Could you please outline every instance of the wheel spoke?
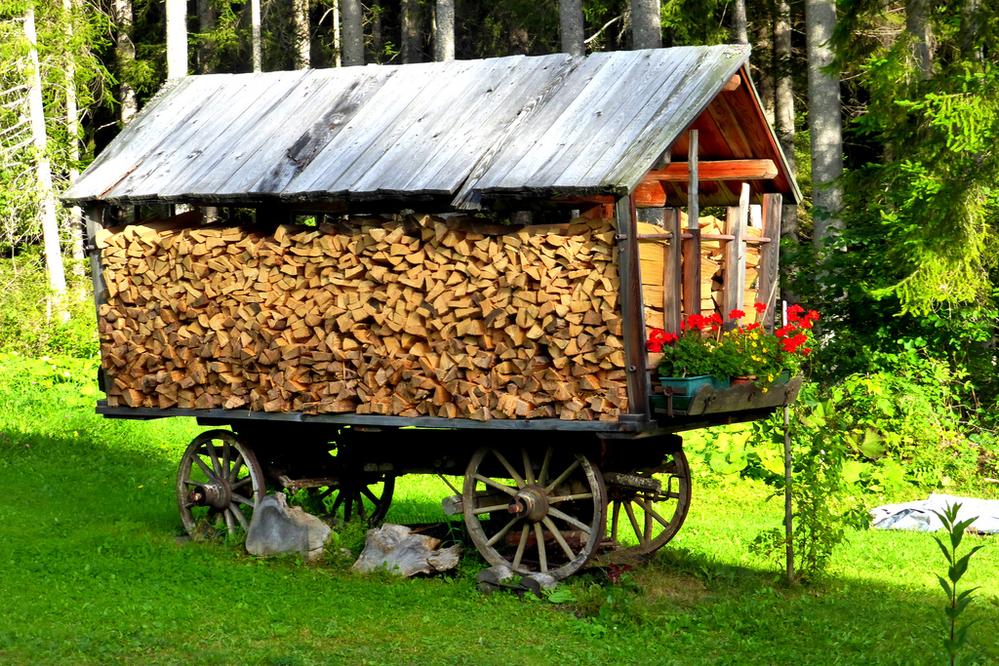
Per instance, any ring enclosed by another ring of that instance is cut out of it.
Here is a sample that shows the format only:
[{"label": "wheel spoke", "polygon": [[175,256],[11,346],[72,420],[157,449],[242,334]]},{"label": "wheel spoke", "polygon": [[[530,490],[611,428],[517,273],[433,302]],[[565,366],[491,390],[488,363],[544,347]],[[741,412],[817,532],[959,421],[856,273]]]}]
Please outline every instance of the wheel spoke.
[{"label": "wheel spoke", "polygon": [[480,474],[476,474],[472,476],[477,480],[482,482],[487,485],[503,492],[511,496],[515,496],[517,492],[517,489],[499,483],[491,479]]},{"label": "wheel spoke", "polygon": [[249,525],[246,516],[238,506],[234,504],[231,504],[229,510],[237,519],[244,531],[249,531]]},{"label": "wheel spoke", "polygon": [[548,569],[546,546],[544,541],[542,528],[540,523],[534,523],[534,530],[537,543],[540,569],[542,573],[547,573]]},{"label": "wheel spoke", "polygon": [[227,530],[231,533],[235,532],[235,525],[236,525],[234,517],[230,514],[229,508],[223,509],[223,514],[226,524]]},{"label": "wheel spoke", "polygon": [[581,464],[578,458],[573,461],[565,471],[545,488],[545,490],[548,494],[565,481]]},{"label": "wheel spoke", "polygon": [[584,532],[588,535],[591,534],[591,528],[574,517],[567,514],[553,507],[549,507],[548,511],[550,515],[558,518]]},{"label": "wheel spoke", "polygon": [[667,528],[671,528],[671,524],[657,512],[650,509],[648,513],[651,513],[653,519],[660,523],[663,527]]},{"label": "wheel spoke", "polygon": [[371,491],[369,487],[365,486],[361,488],[361,493],[370,499],[373,504],[377,507],[380,503],[380,499]]},{"label": "wheel spoke", "polygon": [[542,464],[537,481],[539,484],[543,485],[547,480],[551,458],[553,451],[552,447],[548,447],[545,452]]},{"label": "wheel spoke", "polygon": [[520,538],[514,557],[512,564],[512,569],[516,570],[520,565],[528,539],[530,530],[530,527],[526,522],[522,527]]},{"label": "wheel spoke", "polygon": [[553,504],[568,501],[572,501],[586,499],[592,499],[593,495],[592,493],[579,493],[577,494],[573,494],[548,498],[548,503]]},{"label": "wheel spoke", "polygon": [[534,475],[533,467],[526,447],[521,449],[525,473],[525,480],[528,485],[533,485],[536,481]]},{"label": "wheel spoke", "polygon": [[650,512],[651,502],[648,498],[643,498],[642,502],[644,517],[644,533],[642,539],[642,543],[650,543],[652,538],[652,532],[653,520]]},{"label": "wheel spoke", "polygon": [[242,495],[236,493],[232,493],[232,499],[239,503],[247,505],[251,507],[254,507],[254,502],[250,499]]},{"label": "wheel spoke", "polygon": [[478,507],[472,510],[472,515],[479,515],[487,513],[502,511],[506,511],[509,505],[505,504],[501,504],[497,505],[491,505],[482,507]]},{"label": "wheel spoke", "polygon": [[231,446],[228,441],[223,441],[222,452],[222,470],[227,474],[229,470],[230,460],[230,454]]},{"label": "wheel spoke", "polygon": [[201,455],[196,453],[193,457],[193,459],[201,469],[206,476],[209,480],[213,480],[217,478],[211,468],[202,460]]},{"label": "wheel spoke", "polygon": [[612,516],[611,535],[612,542],[616,544],[618,541],[617,534],[618,536],[618,528],[621,505],[621,501],[614,501],[613,504]]},{"label": "wheel spoke", "polygon": [[236,457],[229,472],[228,478],[230,481],[234,480],[238,478],[238,474],[240,470],[244,465],[244,461],[243,457],[241,453],[237,453]]},{"label": "wheel spoke", "polygon": [[525,484],[524,480],[501,453],[495,449],[491,449],[494,455],[517,485],[517,488],[524,488]]},{"label": "wheel spoke", "polygon": [[225,475],[222,470],[222,467],[218,458],[216,448],[213,442],[209,442],[207,446],[208,452],[217,478],[225,478]]},{"label": "wheel spoke", "polygon": [[521,516],[514,516],[505,526],[486,542],[488,546],[492,546],[505,536],[515,523],[521,519]]},{"label": "wheel spoke", "polygon": [[634,513],[631,501],[624,503],[624,507],[635,534],[641,544],[643,542],[643,534]]},{"label": "wheel spoke", "polygon": [[342,490],[337,494],[330,511],[331,515],[335,517],[339,508],[343,502],[343,494]]},{"label": "wheel spoke", "polygon": [[240,488],[253,481],[252,477],[247,476],[235,482],[230,485],[230,489],[233,490]]},{"label": "wheel spoke", "polygon": [[553,535],[555,539],[566,555],[568,560],[570,561],[574,559],[575,555],[563,536],[554,523],[547,515],[541,520]]}]

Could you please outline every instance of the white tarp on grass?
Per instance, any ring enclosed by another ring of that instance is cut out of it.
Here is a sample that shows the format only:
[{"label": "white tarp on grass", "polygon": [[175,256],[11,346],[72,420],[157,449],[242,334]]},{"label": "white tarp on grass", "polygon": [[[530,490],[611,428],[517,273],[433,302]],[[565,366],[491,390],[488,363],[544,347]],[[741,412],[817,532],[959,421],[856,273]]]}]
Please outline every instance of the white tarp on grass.
[{"label": "white tarp on grass", "polygon": [[948,504],[960,503],[961,507],[958,516],[959,521],[976,518],[968,530],[986,534],[999,533],[999,500],[988,500],[937,494],[931,494],[928,499],[924,500],[880,506],[870,511],[873,527],[880,529],[909,530],[930,532],[942,529],[942,524],[934,511],[942,513]]}]

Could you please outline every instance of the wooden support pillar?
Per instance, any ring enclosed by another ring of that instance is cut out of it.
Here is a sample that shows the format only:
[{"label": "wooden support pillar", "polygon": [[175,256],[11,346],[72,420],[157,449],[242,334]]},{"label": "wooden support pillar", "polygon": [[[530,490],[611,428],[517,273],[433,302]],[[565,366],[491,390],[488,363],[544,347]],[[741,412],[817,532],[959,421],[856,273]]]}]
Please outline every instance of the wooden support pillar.
[{"label": "wooden support pillar", "polygon": [[620,294],[619,301],[621,305],[623,341],[626,366],[629,413],[647,421],[651,418],[649,396],[651,380],[646,370],[645,327],[637,235],[637,213],[631,197],[621,197],[615,202],[615,216]]},{"label": "wooden support pillar", "polygon": [[680,333],[682,299],[682,249],[683,243],[680,225],[680,210],[676,208],[666,208],[664,216],[664,225],[666,232],[671,234],[664,261],[663,294],[664,329],[671,332]]},{"label": "wooden support pillar", "polygon": [[771,239],[769,243],[761,246],[760,254],[757,302],[767,303],[767,309],[762,320],[765,328],[772,331],[775,320],[775,315],[779,285],[779,248],[782,220],[782,194],[763,194],[762,215],[763,224],[762,235]]},{"label": "wooden support pillar", "polygon": [[[83,210],[83,232],[84,250],[89,259],[94,297],[97,323],[99,328],[100,320],[100,306],[106,303],[107,295],[100,259],[100,251],[97,246],[96,240],[98,232],[103,228],[104,215],[108,208],[106,204],[100,203],[88,203]],[[98,369],[99,387],[106,392],[110,386],[104,368]]]},{"label": "wooden support pillar", "polygon": [[699,203],[698,130],[691,130],[689,134],[688,167],[689,172],[687,213],[688,215],[687,228],[690,238],[682,244],[683,264],[683,311],[688,315],[701,313],[701,249],[699,219]]},{"label": "wooden support pillar", "polygon": [[[750,187],[748,183],[742,183],[739,207],[729,207],[726,222],[726,234],[732,236],[732,240],[727,242],[724,250],[725,276],[723,291],[723,315],[727,320],[728,313],[734,309],[745,310],[746,270],[746,244],[744,240],[745,230],[748,225],[750,198]],[[726,329],[735,328],[735,322],[725,321]]]}]

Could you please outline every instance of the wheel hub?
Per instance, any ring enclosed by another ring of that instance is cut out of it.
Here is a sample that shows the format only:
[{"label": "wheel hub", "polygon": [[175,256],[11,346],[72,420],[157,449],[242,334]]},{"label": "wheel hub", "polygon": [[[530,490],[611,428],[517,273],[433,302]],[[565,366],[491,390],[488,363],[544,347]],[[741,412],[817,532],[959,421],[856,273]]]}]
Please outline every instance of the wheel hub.
[{"label": "wheel hub", "polygon": [[547,515],[549,506],[547,495],[542,487],[536,486],[527,486],[519,491],[512,499],[508,506],[508,512],[515,515],[521,515],[531,522],[539,522]]},{"label": "wheel hub", "polygon": [[210,506],[220,510],[228,507],[232,501],[231,492],[226,484],[221,481],[217,480],[204,484],[199,484],[191,490],[187,499],[195,505],[202,506]]}]

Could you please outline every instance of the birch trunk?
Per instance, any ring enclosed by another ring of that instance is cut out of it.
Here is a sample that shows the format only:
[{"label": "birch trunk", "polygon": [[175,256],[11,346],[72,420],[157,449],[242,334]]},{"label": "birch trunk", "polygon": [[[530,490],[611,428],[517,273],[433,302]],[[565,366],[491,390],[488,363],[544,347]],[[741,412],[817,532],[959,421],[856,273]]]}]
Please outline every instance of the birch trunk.
[{"label": "birch trunk", "polygon": [[260,0],[250,0],[251,26],[251,39],[252,67],[254,72],[258,72],[262,71],[262,54],[261,31],[261,13]]},{"label": "birch trunk", "polygon": [[294,25],[294,68],[299,69],[309,68],[311,64],[311,43],[309,17],[309,0],[292,0],[292,9]]},{"label": "birch trunk", "polygon": [[418,0],[402,0],[401,9],[401,55],[403,63],[413,63],[421,61],[420,36],[419,27],[420,21]]},{"label": "birch trunk", "polygon": [[39,215],[43,238],[44,253],[50,289],[54,296],[56,314],[63,320],[67,320],[69,316],[64,306],[66,281],[60,245],[55,198],[53,188],[50,163],[47,152],[47,142],[34,13],[34,8],[30,4],[24,17],[24,31],[29,47],[29,69],[28,76],[29,98],[29,112],[36,163],[35,167],[37,188],[39,193]]},{"label": "birch trunk", "polygon": [[115,37],[115,50],[118,67],[120,104],[120,121],[123,126],[128,124],[137,112],[137,101],[135,89],[129,81],[126,73],[135,62],[135,47],[132,41],[133,11],[131,0],[112,0],[112,18],[116,28]]},{"label": "birch trunk", "polygon": [[559,0],[561,48],[563,52],[576,56],[582,56],[584,52],[584,19],[581,0]]},{"label": "birch trunk", "polygon": [[197,0],[198,27],[199,35],[197,52],[198,72],[202,74],[212,73],[214,67],[214,47],[212,40],[216,24],[215,12],[210,0]]},{"label": "birch trunk", "polygon": [[661,12],[659,0],[631,0],[631,15],[632,45],[634,49],[662,48]]},{"label": "birch trunk", "polygon": [[906,14],[906,29],[913,38],[913,55],[923,81],[932,78],[932,33],[928,20],[928,0],[907,0],[905,8]]},{"label": "birch trunk", "polygon": [[340,1],[334,0],[331,8],[333,17],[333,61],[334,67],[339,67],[343,66],[343,45],[341,25]]},{"label": "birch trunk", "polygon": [[[790,5],[789,0],[779,0],[774,28],[775,100],[775,123],[779,141],[792,173],[796,175],[795,138],[795,112],[792,70],[792,30]],[[798,211],[796,205],[785,205],[783,209],[782,222],[782,231],[784,235],[796,240],[798,227]]]},{"label": "birch trunk", "polygon": [[436,62],[454,60],[455,56],[455,0],[436,0],[435,11],[434,42],[434,58]]},{"label": "birch trunk", "polygon": [[185,0],[166,0],[166,38],[167,60],[167,79],[183,78],[188,72],[187,33],[186,25],[187,9]]},{"label": "birch trunk", "polygon": [[735,0],[733,4],[733,38],[736,43],[745,44],[749,43],[746,6],[745,0]]},{"label": "birch trunk", "polygon": [[347,66],[364,65],[364,44],[362,28],[362,10],[360,0],[340,0],[339,4],[342,22],[342,63]]},{"label": "birch trunk", "polygon": [[[75,54],[72,50],[72,46],[75,29],[74,24],[78,11],[77,0],[62,0],[62,6],[66,38],[68,48],[65,54],[64,68],[65,78],[65,110],[68,141],[68,187],[72,187],[78,178],[80,156],[79,135],[80,129],[77,96]],[[69,225],[69,232],[74,275],[82,278],[84,273],[82,261],[84,257],[82,234],[82,211],[80,206],[70,206]]]},{"label": "birch trunk", "polygon": [[808,61],[809,126],[810,130],[812,161],[813,199],[815,209],[813,243],[820,248],[841,225],[839,218],[842,205],[842,193],[839,181],[843,166],[842,151],[842,130],[839,82],[838,75],[828,73],[828,66],[833,62],[833,53],[829,43],[836,21],[835,0],[806,0],[805,6]]}]

